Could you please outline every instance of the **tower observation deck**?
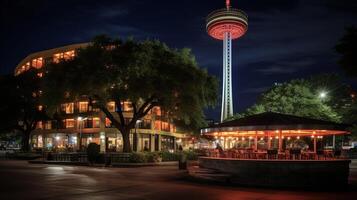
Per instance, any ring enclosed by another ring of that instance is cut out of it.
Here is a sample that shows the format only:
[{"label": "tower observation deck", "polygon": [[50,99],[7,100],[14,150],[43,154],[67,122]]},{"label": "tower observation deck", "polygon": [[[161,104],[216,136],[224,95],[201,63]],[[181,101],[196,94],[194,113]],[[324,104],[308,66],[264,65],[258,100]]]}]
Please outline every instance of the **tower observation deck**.
[{"label": "tower observation deck", "polygon": [[233,114],[233,108],[232,85],[232,40],[237,39],[244,35],[248,28],[248,17],[246,13],[241,10],[232,8],[231,9],[230,0],[226,0],[226,8],[216,10],[212,12],[207,16],[206,21],[206,25],[207,33],[212,37],[219,40],[223,40],[223,80],[221,114],[221,122]]}]

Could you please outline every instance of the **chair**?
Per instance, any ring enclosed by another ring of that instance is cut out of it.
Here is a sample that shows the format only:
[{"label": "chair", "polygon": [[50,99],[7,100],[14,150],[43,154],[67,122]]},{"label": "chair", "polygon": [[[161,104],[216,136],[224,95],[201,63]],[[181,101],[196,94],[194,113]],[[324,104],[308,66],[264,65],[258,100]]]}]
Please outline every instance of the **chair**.
[{"label": "chair", "polygon": [[269,159],[277,159],[277,157],[278,151],[274,149],[272,150],[267,150],[268,158]]},{"label": "chair", "polygon": [[333,154],[334,158],[340,158],[341,156],[341,150],[334,150]]},{"label": "chair", "polygon": [[321,160],[320,159],[322,156],[323,160],[326,160],[326,155],[324,151],[322,150],[317,150],[316,155],[317,160]]},{"label": "chair", "polygon": [[301,157],[301,149],[290,149],[290,153],[289,151],[290,155],[290,159],[294,159],[292,160],[299,159],[300,161]]}]

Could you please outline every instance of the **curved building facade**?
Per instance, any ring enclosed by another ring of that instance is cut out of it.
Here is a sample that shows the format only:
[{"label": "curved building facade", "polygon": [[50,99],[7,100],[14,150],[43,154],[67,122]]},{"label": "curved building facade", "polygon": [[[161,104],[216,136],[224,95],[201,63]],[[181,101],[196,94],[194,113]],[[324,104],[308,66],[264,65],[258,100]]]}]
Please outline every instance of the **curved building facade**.
[{"label": "curved building facade", "polygon": [[[82,99],[75,102],[63,102],[58,108],[59,113],[65,117],[60,121],[41,121],[37,123],[37,128],[32,132],[30,142],[33,149],[40,148],[51,150],[77,150],[80,144],[85,146],[92,142],[100,144],[102,151],[121,151],[123,144],[122,136],[118,130],[112,126],[111,121],[99,109],[91,107],[87,99]],[[186,146],[185,142],[186,134],[178,131],[175,126],[160,107],[154,107],[148,115],[138,122],[133,130],[130,138],[133,151],[159,151],[164,150],[173,151],[179,146]],[[42,72],[48,63],[71,59],[75,57],[78,49],[87,47],[90,43],[80,43],[33,53],[29,55],[20,62],[15,69],[14,75],[16,76],[32,68],[38,70],[37,75],[39,79],[43,76]],[[129,120],[132,116],[131,102],[120,102],[124,110],[124,117]],[[115,112],[116,106],[114,101],[111,101],[107,103],[108,111]],[[43,105],[39,105],[37,109],[43,109]]]}]

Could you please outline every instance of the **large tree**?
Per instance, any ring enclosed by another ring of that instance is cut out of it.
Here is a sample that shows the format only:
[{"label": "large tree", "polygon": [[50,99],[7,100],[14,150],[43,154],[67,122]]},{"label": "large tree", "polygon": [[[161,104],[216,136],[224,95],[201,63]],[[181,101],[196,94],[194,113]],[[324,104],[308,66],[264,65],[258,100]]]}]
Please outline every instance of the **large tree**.
[{"label": "large tree", "polygon": [[357,55],[356,57],[357,52],[357,28],[355,27],[348,27],[345,34],[340,40],[338,44],[337,44],[335,48],[337,52],[341,55],[341,57],[338,62],[345,71],[347,75],[357,78]]},{"label": "large tree", "polygon": [[[217,81],[215,77],[209,75],[206,71],[199,68],[189,49],[171,49],[161,42],[149,40],[138,42],[131,39],[124,41],[110,38],[106,36],[97,36],[88,47],[79,50],[75,59],[47,65],[43,85],[43,99],[49,110],[68,100],[76,100],[83,97],[88,97],[91,105],[100,109],[119,131],[123,138],[123,152],[131,152],[129,136],[137,121],[145,116],[156,106],[160,106],[167,116],[174,119],[175,124],[186,129],[194,130],[205,125],[203,109],[208,106],[215,106],[217,93]],[[131,102],[133,113],[130,119],[125,120],[121,101]],[[106,106],[107,101],[114,101],[117,107],[115,113],[111,113]]]},{"label": "large tree", "polygon": [[257,103],[251,107],[247,109],[244,113],[238,114],[234,117],[237,118],[248,115],[256,114],[268,111],[276,112],[295,115],[300,116],[339,122],[341,121],[341,117],[332,107],[327,104],[328,100],[319,97],[319,89],[318,85],[321,85],[312,79],[314,78],[307,80],[299,79],[290,81],[285,83],[275,85],[266,92],[262,94]]},{"label": "large tree", "polygon": [[38,122],[39,121],[47,118],[44,112],[38,109],[39,103],[39,96],[41,92],[39,89],[39,84],[40,80],[37,76],[35,70],[30,70],[17,76],[9,75],[0,77],[0,89],[3,95],[0,99],[0,113],[2,113],[0,116],[0,131],[6,132],[9,131],[16,131],[21,134],[22,140],[22,151],[30,151],[29,142],[31,132],[35,129]]}]

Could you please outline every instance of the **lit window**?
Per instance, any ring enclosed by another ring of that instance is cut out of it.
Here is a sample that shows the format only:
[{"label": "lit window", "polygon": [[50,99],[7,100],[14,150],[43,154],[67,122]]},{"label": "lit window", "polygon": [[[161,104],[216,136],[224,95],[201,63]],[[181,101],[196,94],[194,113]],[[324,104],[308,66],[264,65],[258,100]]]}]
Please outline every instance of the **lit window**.
[{"label": "lit window", "polygon": [[73,59],[75,55],[75,51],[73,50],[65,52],[63,54],[64,61],[65,60]]},{"label": "lit window", "polygon": [[95,128],[99,128],[100,126],[100,118],[96,117],[95,116],[92,120],[93,122],[93,126],[91,127]]},{"label": "lit window", "polygon": [[79,111],[80,113],[87,112],[88,112],[88,102],[79,102]]},{"label": "lit window", "polygon": [[43,127],[47,130],[52,129],[52,122],[51,121],[47,121],[45,124],[45,127]]},{"label": "lit window", "polygon": [[43,125],[42,121],[38,121],[40,122],[37,122],[36,127],[38,129],[43,129]]},{"label": "lit window", "polygon": [[161,130],[161,121],[157,120],[155,120],[154,125],[154,129],[157,130]]},{"label": "lit window", "polygon": [[43,58],[41,57],[39,58],[37,58],[32,60],[32,65],[31,63],[32,67],[33,67],[37,69],[40,69],[43,65]]},{"label": "lit window", "polygon": [[126,101],[123,103],[122,102],[123,111],[125,112],[129,112],[133,110],[132,105],[130,102]]},{"label": "lit window", "polygon": [[62,60],[68,60],[73,59],[75,55],[75,51],[73,50],[70,51],[62,52],[54,54],[53,57],[53,62],[57,63],[61,61]]},{"label": "lit window", "polygon": [[74,103],[66,103],[61,105],[61,110],[67,114],[72,114],[74,111]]},{"label": "lit window", "polygon": [[59,63],[61,59],[62,61],[63,57],[63,53],[56,53],[58,54],[54,54],[53,57],[53,62],[55,63]]},{"label": "lit window", "polygon": [[108,111],[113,112],[115,112],[115,103],[116,102],[112,101],[107,103],[107,107]]},{"label": "lit window", "polygon": [[25,67],[25,69],[26,71],[30,69],[30,62],[28,62],[24,65]]},{"label": "lit window", "polygon": [[68,128],[74,128],[75,124],[75,120],[73,119],[66,119],[65,122],[65,127]]},{"label": "lit window", "polygon": [[161,130],[168,131],[170,131],[170,127],[168,122],[162,122],[161,125]]},{"label": "lit window", "polygon": [[108,128],[112,127],[112,123],[110,119],[109,118],[105,118],[105,126]]},{"label": "lit window", "polygon": [[43,106],[41,105],[38,106],[38,111],[42,111],[43,110]]},{"label": "lit window", "polygon": [[156,107],[158,106],[154,107],[152,110],[152,114],[153,113],[158,116],[161,116],[161,111],[160,107]]}]

